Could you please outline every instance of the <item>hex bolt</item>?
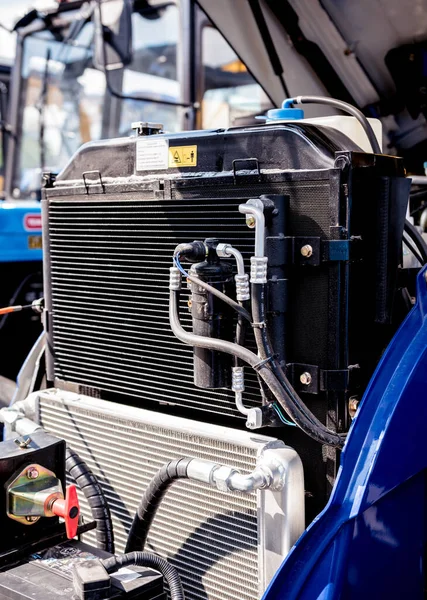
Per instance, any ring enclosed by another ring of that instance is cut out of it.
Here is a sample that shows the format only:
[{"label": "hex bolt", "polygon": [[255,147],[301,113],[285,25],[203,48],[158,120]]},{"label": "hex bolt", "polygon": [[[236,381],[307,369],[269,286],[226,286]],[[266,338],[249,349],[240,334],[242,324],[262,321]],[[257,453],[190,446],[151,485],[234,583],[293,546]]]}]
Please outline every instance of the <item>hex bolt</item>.
[{"label": "hex bolt", "polygon": [[305,372],[300,375],[300,382],[304,385],[310,385],[312,378],[311,374],[309,372]]},{"label": "hex bolt", "polygon": [[39,474],[39,472],[36,467],[31,467],[27,470],[26,475],[28,479],[34,479],[38,478]]},{"label": "hex bolt", "polygon": [[302,246],[300,251],[302,256],[306,258],[307,258],[311,257],[313,253],[313,249],[312,246],[307,244],[307,245]]}]

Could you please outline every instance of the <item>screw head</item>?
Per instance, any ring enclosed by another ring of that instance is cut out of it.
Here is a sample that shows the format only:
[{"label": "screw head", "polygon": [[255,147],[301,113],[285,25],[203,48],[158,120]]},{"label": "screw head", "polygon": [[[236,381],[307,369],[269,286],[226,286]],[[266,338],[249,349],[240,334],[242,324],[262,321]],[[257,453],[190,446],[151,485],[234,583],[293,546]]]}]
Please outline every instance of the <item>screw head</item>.
[{"label": "screw head", "polygon": [[246,218],[246,225],[250,228],[254,228],[256,224],[256,221],[254,216],[252,215],[247,215]]},{"label": "screw head", "polygon": [[38,517],[36,516],[27,516],[25,517],[27,521],[33,523],[37,521],[38,519]]},{"label": "screw head", "polygon": [[38,478],[39,474],[39,473],[38,469],[34,467],[31,467],[27,470],[26,475],[28,479],[34,479]]},{"label": "screw head", "polygon": [[313,249],[312,246],[307,244],[307,245],[302,246],[300,251],[302,256],[306,258],[307,258],[311,257],[313,253]]},{"label": "screw head", "polygon": [[300,382],[304,385],[310,385],[312,378],[311,374],[309,372],[305,372],[300,375]]}]

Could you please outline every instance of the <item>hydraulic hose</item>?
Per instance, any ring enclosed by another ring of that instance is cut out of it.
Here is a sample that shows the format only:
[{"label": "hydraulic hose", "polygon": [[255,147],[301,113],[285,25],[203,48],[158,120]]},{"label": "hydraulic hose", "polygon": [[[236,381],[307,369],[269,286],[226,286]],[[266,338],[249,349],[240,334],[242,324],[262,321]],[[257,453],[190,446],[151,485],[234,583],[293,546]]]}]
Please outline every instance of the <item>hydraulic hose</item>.
[{"label": "hydraulic hose", "polygon": [[181,580],[178,572],[176,568],[158,555],[146,552],[132,552],[126,554],[105,559],[101,561],[104,567],[108,573],[113,573],[124,567],[131,565],[135,565],[143,567],[148,567],[161,573],[168,584],[171,600],[185,600],[184,592]]},{"label": "hydraulic hose", "polygon": [[317,425],[311,421],[294,401],[284,390],[276,376],[258,356],[246,348],[231,342],[203,336],[199,336],[184,330],[180,322],[178,309],[179,303],[179,291],[171,289],[170,296],[169,316],[171,328],[176,337],[188,345],[227,353],[236,356],[248,364],[257,371],[278,402],[295,423],[308,435],[320,443],[337,447],[342,447],[346,440],[339,435],[329,431],[326,427]]},{"label": "hydraulic hose", "polygon": [[188,465],[192,460],[189,458],[183,458],[171,461],[162,467],[153,478],[145,491],[140,503],[137,508],[129,533],[125,551],[127,553],[136,550],[143,550],[151,524],[158,508],[166,492],[175,480],[182,478],[187,478],[187,471]]},{"label": "hydraulic hose", "polygon": [[113,527],[110,510],[108,504],[101,487],[96,478],[87,465],[74,450],[66,447],[66,469],[84,495],[88,502],[94,519],[96,523],[96,531],[97,547],[114,554],[114,538]]},{"label": "hydraulic hose", "polygon": [[[315,427],[324,429],[329,431],[315,416],[306,406],[304,402],[299,397],[280,366],[274,357],[274,353],[266,326],[262,327],[254,328],[255,339],[260,357],[264,360],[269,360],[272,369],[278,380],[291,400],[312,424]],[[265,323],[265,288],[263,284],[252,284],[251,289],[253,318],[254,322],[261,323]],[[337,435],[343,439],[345,435],[332,433]]]},{"label": "hydraulic hose", "polygon": [[374,153],[378,154],[382,154],[382,151],[372,127],[365,115],[358,109],[352,105],[342,101],[328,97],[314,96],[298,96],[294,98],[288,99],[287,102],[295,104],[303,104],[312,103],[332,106],[355,117],[363,128],[369,140],[371,146]]},{"label": "hydraulic hose", "polygon": [[423,260],[424,265],[427,261],[427,245],[424,239],[415,226],[411,222],[406,219],[404,225],[404,230],[411,239],[415,245],[419,252]]}]

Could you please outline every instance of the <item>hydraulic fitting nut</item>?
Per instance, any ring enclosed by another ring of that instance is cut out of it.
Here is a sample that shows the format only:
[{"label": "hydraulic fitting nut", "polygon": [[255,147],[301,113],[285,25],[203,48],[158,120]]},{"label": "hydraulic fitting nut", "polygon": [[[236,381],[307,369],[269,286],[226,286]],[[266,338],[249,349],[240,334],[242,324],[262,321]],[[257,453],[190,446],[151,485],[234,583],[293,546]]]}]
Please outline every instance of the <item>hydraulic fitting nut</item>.
[{"label": "hydraulic fitting nut", "polygon": [[223,465],[214,470],[213,475],[213,480],[218,490],[223,491],[230,491],[230,478],[233,474],[239,472],[234,469]]},{"label": "hydraulic fitting nut", "polygon": [[310,385],[312,381],[312,377],[310,373],[309,372],[305,372],[300,375],[300,382],[304,385]]},{"label": "hydraulic fitting nut", "polygon": [[178,291],[181,289],[182,283],[181,274],[178,268],[176,267],[170,267],[170,276],[169,289],[172,291]]},{"label": "hydraulic fitting nut", "polygon": [[249,277],[247,273],[243,275],[235,275],[236,291],[236,297],[237,301],[241,302],[246,301],[250,299],[250,294]]},{"label": "hydraulic fitting nut", "polygon": [[251,264],[251,274],[250,279],[251,283],[259,284],[263,284],[267,283],[267,269],[268,257],[258,257],[254,256],[250,258]]},{"label": "hydraulic fitting nut", "polygon": [[242,392],[245,390],[244,381],[244,367],[239,366],[237,367],[232,367],[232,391],[237,392]]},{"label": "hydraulic fitting nut", "polygon": [[228,258],[231,256],[228,252],[228,248],[232,246],[231,245],[227,243],[219,243],[216,248],[216,252],[219,258]]}]

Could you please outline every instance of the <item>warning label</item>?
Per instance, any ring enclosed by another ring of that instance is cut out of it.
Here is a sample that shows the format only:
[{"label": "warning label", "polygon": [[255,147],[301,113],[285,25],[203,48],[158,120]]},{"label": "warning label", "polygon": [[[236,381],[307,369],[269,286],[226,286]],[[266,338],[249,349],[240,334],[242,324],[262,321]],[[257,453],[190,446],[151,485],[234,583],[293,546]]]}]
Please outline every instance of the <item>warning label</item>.
[{"label": "warning label", "polygon": [[183,146],[179,147],[175,146],[169,148],[169,167],[192,167],[197,166],[197,148],[196,144],[191,146]]},{"label": "warning label", "polygon": [[136,147],[136,171],[165,170],[168,168],[168,140],[162,137],[153,136],[152,138],[142,138],[137,140]]}]

